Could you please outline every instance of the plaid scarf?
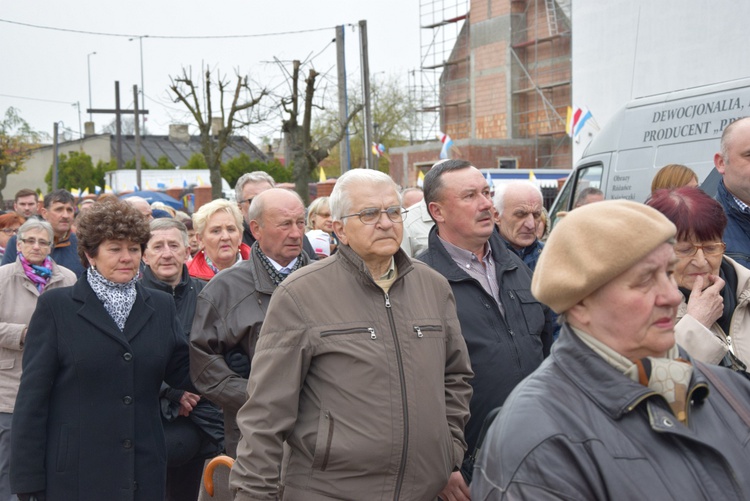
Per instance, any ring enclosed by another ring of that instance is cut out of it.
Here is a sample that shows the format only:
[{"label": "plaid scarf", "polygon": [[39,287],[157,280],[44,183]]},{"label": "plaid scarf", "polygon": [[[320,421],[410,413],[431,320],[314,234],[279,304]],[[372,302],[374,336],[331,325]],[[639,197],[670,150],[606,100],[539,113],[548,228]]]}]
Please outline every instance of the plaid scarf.
[{"label": "plaid scarf", "polygon": [[252,253],[259,261],[269,275],[275,286],[277,286],[290,274],[298,269],[302,266],[302,259],[298,256],[295,264],[288,275],[277,270],[260,248],[257,241],[252,245]]}]

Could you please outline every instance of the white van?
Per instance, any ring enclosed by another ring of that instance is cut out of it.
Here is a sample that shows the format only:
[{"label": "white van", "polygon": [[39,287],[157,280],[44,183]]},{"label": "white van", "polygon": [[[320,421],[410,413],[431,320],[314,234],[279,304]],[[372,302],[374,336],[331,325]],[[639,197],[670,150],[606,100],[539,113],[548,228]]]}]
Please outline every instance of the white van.
[{"label": "white van", "polygon": [[571,210],[577,194],[584,188],[593,187],[601,189],[607,199],[626,199],[644,202],[650,194],[652,178],[661,167],[673,163],[686,165],[697,173],[701,187],[713,196],[720,177],[713,167],[713,156],[719,151],[721,134],[725,127],[735,120],[750,115],[750,78],[746,78],[636,99],[615,114],[590,143],[563,186],[549,212],[553,221],[557,212]]}]

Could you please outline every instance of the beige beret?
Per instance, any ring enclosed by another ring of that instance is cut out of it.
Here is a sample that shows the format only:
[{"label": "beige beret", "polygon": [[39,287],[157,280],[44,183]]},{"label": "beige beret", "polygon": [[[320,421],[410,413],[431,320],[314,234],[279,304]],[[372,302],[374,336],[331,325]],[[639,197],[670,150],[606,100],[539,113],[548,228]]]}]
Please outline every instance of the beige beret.
[{"label": "beige beret", "polygon": [[558,313],[564,312],[630,268],[659,246],[674,237],[676,230],[674,224],[658,211],[644,204],[623,200],[610,200],[582,206],[568,213],[555,227],[545,245],[535,269],[532,282],[532,292],[537,299]]}]

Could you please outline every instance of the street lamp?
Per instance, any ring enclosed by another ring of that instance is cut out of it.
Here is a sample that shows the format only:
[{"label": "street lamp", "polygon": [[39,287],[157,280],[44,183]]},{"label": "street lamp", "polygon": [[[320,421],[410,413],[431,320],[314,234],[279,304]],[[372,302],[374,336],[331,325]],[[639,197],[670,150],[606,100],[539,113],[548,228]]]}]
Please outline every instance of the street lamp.
[{"label": "street lamp", "polygon": [[[145,97],[144,80],[143,57],[143,46],[142,44],[143,38],[149,35],[142,35],[137,37],[139,41],[140,55],[141,86],[140,90],[141,96],[141,110],[145,110]],[[145,114],[142,115],[143,121],[141,131],[141,135],[145,135]],[[129,38],[129,41],[133,41],[136,37],[132,38]],[[134,117],[135,121],[139,119],[139,117]]]},{"label": "street lamp", "polygon": [[[90,56],[98,54],[94,52],[87,54],[88,76],[88,80],[89,102],[89,110],[93,109],[92,104],[91,79]],[[90,112],[89,117],[89,122],[93,122],[92,115]]]}]

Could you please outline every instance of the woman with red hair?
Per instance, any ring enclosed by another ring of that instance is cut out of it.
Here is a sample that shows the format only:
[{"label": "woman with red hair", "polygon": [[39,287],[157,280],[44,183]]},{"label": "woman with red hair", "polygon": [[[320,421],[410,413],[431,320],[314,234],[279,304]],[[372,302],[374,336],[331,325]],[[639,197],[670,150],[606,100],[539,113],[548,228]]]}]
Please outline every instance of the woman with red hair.
[{"label": "woman with red hair", "polygon": [[674,277],[684,298],[678,309],[675,331],[677,342],[695,358],[706,363],[717,364],[744,371],[750,359],[750,271],[724,254],[726,245],[721,241],[727,220],[721,204],[699,189],[688,187],[671,190],[657,190],[646,203],[661,212],[677,227],[676,242],[674,248],[677,260],[674,270]]}]

